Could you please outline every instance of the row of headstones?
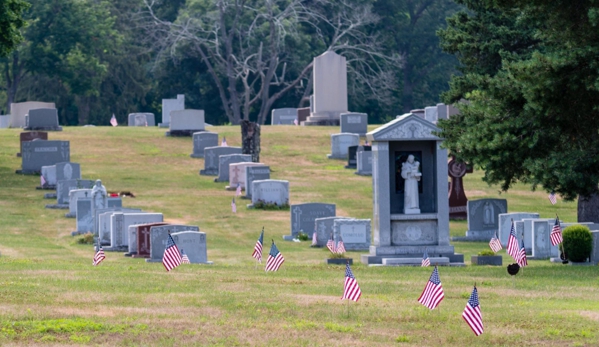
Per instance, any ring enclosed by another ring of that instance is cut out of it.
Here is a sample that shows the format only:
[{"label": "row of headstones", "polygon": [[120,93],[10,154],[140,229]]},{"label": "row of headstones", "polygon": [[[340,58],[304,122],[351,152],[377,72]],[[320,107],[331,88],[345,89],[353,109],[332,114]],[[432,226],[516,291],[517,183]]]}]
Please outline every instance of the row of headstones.
[{"label": "row of headstones", "polygon": [[[368,122],[368,116],[364,113],[340,113],[340,133],[354,133],[364,137],[367,132]],[[271,112],[271,125],[297,125],[301,124],[301,121],[305,121],[305,119],[300,120],[300,114],[302,109],[292,108],[282,108],[280,109],[273,109]]]},{"label": "row of headstones", "polygon": [[367,176],[372,176],[372,155],[371,146],[367,145],[360,145],[360,135],[349,133],[340,133],[338,134],[331,134],[331,153],[326,156],[330,159],[346,159],[348,162],[345,168],[350,169],[357,169],[355,174]]},{"label": "row of headstones", "polygon": [[60,141],[48,140],[48,133],[43,131],[33,131],[31,132],[24,132],[20,133],[20,152],[15,155],[22,158],[21,168],[15,171],[19,174],[40,174],[43,166],[50,166],[62,162],[70,162],[70,141]]},{"label": "row of headstones", "polygon": [[410,112],[426,120],[436,124],[439,119],[447,119],[454,115],[459,114],[459,110],[451,105],[447,105],[440,103],[435,106],[430,106],[423,109],[419,109],[411,110]]},{"label": "row of headstones", "polygon": [[316,232],[316,241],[315,245],[319,247],[325,247],[332,234],[335,242],[342,240],[347,250],[353,250],[360,251],[369,250],[371,243],[371,219],[357,219],[349,217],[344,217],[336,216],[336,205],[323,203],[304,203],[302,204],[295,204],[290,206],[291,234],[283,237],[284,239],[289,241],[298,238],[299,233],[302,232],[312,236]]},{"label": "row of headstones", "polygon": [[10,108],[10,114],[4,115],[0,115],[0,128],[24,128],[27,130],[62,131],[62,127],[59,124],[58,113],[54,103],[50,103],[33,101],[28,101],[30,102],[11,103]]}]

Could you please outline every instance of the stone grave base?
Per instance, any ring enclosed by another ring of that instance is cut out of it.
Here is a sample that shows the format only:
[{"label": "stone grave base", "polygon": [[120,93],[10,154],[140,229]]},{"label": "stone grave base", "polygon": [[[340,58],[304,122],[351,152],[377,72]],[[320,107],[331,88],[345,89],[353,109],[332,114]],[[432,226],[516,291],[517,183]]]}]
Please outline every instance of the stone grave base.
[{"label": "stone grave base", "polygon": [[22,157],[21,153],[16,153],[16,157]]},{"label": "stone grave base", "polygon": [[168,128],[170,127],[170,123],[159,123],[158,126],[160,128]]},{"label": "stone grave base", "polygon": [[[416,261],[420,264],[425,250],[430,256],[432,266],[434,264],[432,259],[443,258],[447,258],[449,263],[448,265],[457,266],[464,266],[464,255],[462,254],[454,253],[454,247],[450,245],[446,246],[423,245],[421,246],[388,246],[384,247],[370,246],[370,254],[361,254],[361,262],[368,265],[376,264],[383,265],[383,259],[409,259]],[[387,263],[393,263],[393,260],[388,260]],[[408,260],[404,262],[409,262]]]},{"label": "stone grave base", "polygon": [[326,259],[325,263],[328,264],[340,265],[344,265],[349,263],[349,265],[353,265],[353,259],[351,258],[328,258],[330,259]]},{"label": "stone grave base", "polygon": [[47,193],[45,194],[44,195],[44,199],[57,199],[57,193]]},{"label": "stone grave base", "polygon": [[[404,258],[382,258],[382,265],[387,266],[421,266],[422,257],[417,258],[413,257],[408,257]],[[438,265],[439,266],[449,266],[450,262],[449,258],[445,257],[430,257],[429,259],[432,266]]]},{"label": "stone grave base", "polygon": [[354,174],[362,176],[372,176],[372,172],[361,172],[357,171],[355,172],[354,173]]},{"label": "stone grave base", "polygon": [[501,266],[502,264],[502,256],[498,255],[500,256],[471,256],[471,264],[474,265],[486,265]]},{"label": "stone grave base", "polygon": [[[235,186],[227,186],[226,185],[225,190],[230,191],[236,191],[237,187]],[[240,190],[244,191],[246,190],[242,187],[242,189]]]},{"label": "stone grave base", "polygon": [[16,174],[31,175],[41,175],[41,171],[29,170],[24,170],[18,169],[14,171]]},{"label": "stone grave base", "polygon": [[309,119],[313,117],[308,117],[308,119],[304,121],[300,122],[302,126],[340,126],[340,119]]},{"label": "stone grave base", "polygon": [[199,175],[213,176],[217,176],[218,175],[218,171],[216,170],[200,170],[199,173]]},{"label": "stone grave base", "polygon": [[214,182],[228,182],[229,180],[230,179],[223,180],[219,180],[218,176],[217,178],[214,178]]},{"label": "stone grave base", "polygon": [[56,190],[56,185],[46,185],[44,186],[36,186],[36,190]]},{"label": "stone grave base", "polygon": [[28,131],[63,131],[62,126],[54,126],[50,127],[24,127],[23,130]]},{"label": "stone grave base", "polygon": [[569,261],[569,265],[574,266],[595,266],[596,264],[592,262],[575,262]]},{"label": "stone grave base", "polygon": [[346,169],[357,169],[357,165],[347,165],[343,167]]},{"label": "stone grave base", "polygon": [[[162,259],[156,259],[146,258],[145,261],[151,263],[161,263],[162,261]],[[205,263],[191,263],[194,264],[203,264],[212,265],[213,263],[212,261],[208,261]],[[184,265],[191,265],[189,264],[181,264]]]},{"label": "stone grave base", "polygon": [[343,156],[335,156],[331,154],[327,154],[327,158],[330,159],[338,159],[347,160],[347,155]]},{"label": "stone grave base", "polygon": [[50,205],[45,205],[45,208],[50,209],[69,209],[69,204],[48,204]]},{"label": "stone grave base", "polygon": [[74,213],[69,213],[71,212],[65,214],[66,219],[67,218],[76,218],[76,214]]},{"label": "stone grave base", "polygon": [[165,131],[165,136],[169,137],[191,137],[194,135],[192,134],[198,132],[202,132],[206,131],[203,129],[199,129],[201,130],[174,130],[166,132]]},{"label": "stone grave base", "polygon": [[490,241],[493,236],[494,236],[496,231],[494,230],[487,230],[483,231],[466,231],[466,236],[462,237],[451,237],[451,241],[462,241],[471,242],[486,241]]},{"label": "stone grave base", "polygon": [[124,252],[128,251],[128,246],[121,246],[119,247],[103,247],[104,251],[119,252]]},{"label": "stone grave base", "polygon": [[202,154],[192,154],[194,153],[190,154],[190,157],[193,158],[204,158],[204,155]]}]

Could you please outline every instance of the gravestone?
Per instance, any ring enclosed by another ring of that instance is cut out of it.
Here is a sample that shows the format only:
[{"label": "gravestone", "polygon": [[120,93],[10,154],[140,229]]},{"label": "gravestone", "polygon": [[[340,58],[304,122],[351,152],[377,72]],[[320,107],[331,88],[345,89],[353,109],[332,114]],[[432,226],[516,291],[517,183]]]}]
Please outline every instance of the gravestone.
[{"label": "gravestone", "polygon": [[205,132],[199,132],[193,133],[193,152],[189,157],[196,158],[204,158],[204,149],[208,147],[214,147],[219,145],[218,140],[218,134],[213,132],[203,131]]},{"label": "gravestone", "polygon": [[444,120],[448,119],[448,113],[446,104],[440,103],[436,106],[437,108],[437,119],[439,120],[443,119]]},{"label": "gravestone", "polygon": [[281,180],[270,180],[256,180],[252,182],[252,204],[247,205],[248,208],[254,208],[256,205],[261,203],[266,204],[275,204],[278,206],[284,206],[289,204],[289,181]]},{"label": "gravestone", "polygon": [[116,212],[111,215],[110,234],[110,242],[111,242],[109,250],[115,251],[119,250],[128,250],[129,240],[128,230],[130,225],[157,222],[163,222],[163,213],[128,213]]},{"label": "gravestone", "polygon": [[424,119],[435,124],[437,123],[438,117],[438,111],[437,106],[431,106],[429,107],[425,107],[424,112]]},{"label": "gravestone", "polygon": [[101,244],[105,246],[110,246],[111,240],[111,221],[113,213],[136,213],[143,212],[139,209],[134,209],[118,207],[111,207],[104,209],[98,209],[93,211],[94,215],[94,235],[99,237]]},{"label": "gravestone", "polygon": [[37,108],[35,109],[31,109],[25,117],[26,121],[26,125],[23,130],[42,131],[62,131],[62,127],[59,125],[57,109],[55,108]]},{"label": "gravestone", "polygon": [[159,124],[159,126],[165,128],[169,127],[170,119],[170,115],[172,111],[185,110],[185,96],[179,93],[175,99],[162,99],[162,123]]},{"label": "gravestone", "polygon": [[243,191],[246,189],[245,180],[246,182],[246,167],[265,167],[265,165],[261,163],[247,162],[241,162],[239,163],[233,163],[229,164],[229,185],[225,188],[228,190],[236,190],[238,183]]},{"label": "gravestone", "polygon": [[593,264],[598,265],[599,263],[599,231],[593,230],[591,231],[592,239],[592,250],[590,258],[590,262]]},{"label": "gravestone", "polygon": [[332,51],[328,51],[313,59],[313,111],[304,123],[304,125],[339,125],[340,114],[347,113],[348,109],[347,86],[347,67],[346,58]]},{"label": "gravestone", "polygon": [[56,188],[57,176],[56,165],[51,165],[49,166],[42,166],[41,171],[41,176],[43,176],[46,183],[42,186],[40,185],[39,189],[54,189]]},{"label": "gravestone", "polygon": [[299,109],[293,108],[283,108],[279,109],[273,109],[271,112],[271,125],[294,125],[294,122],[297,118],[297,110]]},{"label": "gravestone", "polygon": [[298,237],[300,231],[302,231],[311,237],[314,230],[316,218],[334,217],[336,214],[336,204],[318,203],[304,203],[302,204],[295,204],[290,206],[290,229],[291,235],[284,235],[282,238],[289,241]]},{"label": "gravestone", "polygon": [[[420,264],[425,250],[451,264],[464,265],[463,254],[456,254],[449,237],[449,219],[447,185],[447,151],[441,147],[443,139],[433,134],[441,131],[435,125],[413,114],[406,114],[366,134],[367,140],[372,144],[373,162],[373,212],[372,225],[373,243],[368,254],[361,256],[361,261],[366,264],[411,265]],[[420,181],[410,177],[406,185],[406,179],[401,175],[403,167],[415,165],[419,163]],[[404,213],[404,206],[409,212],[413,212],[413,202],[417,203],[419,213]],[[406,200],[411,204],[405,207]],[[410,164],[411,157],[415,158]]]},{"label": "gravestone", "polygon": [[219,157],[222,155],[241,154],[242,150],[241,147],[217,146],[212,147],[208,147],[204,149],[204,169],[199,172],[200,175],[217,176],[219,172]]},{"label": "gravestone", "polygon": [[356,169],[357,167],[357,153],[363,151],[371,151],[371,146],[352,146],[348,147],[348,154],[347,158],[348,162],[346,166],[344,167],[347,169]]},{"label": "gravestone", "polygon": [[[412,109],[414,110],[410,110],[410,113],[415,115],[422,119],[425,119],[425,110],[423,109]],[[401,116],[397,116],[397,118],[403,117]]]},{"label": "gravestone", "polygon": [[[132,257],[137,258],[150,258],[151,246],[151,242],[150,231],[151,227],[158,226],[168,225],[168,223],[161,222],[157,223],[149,223],[130,226],[130,228],[136,228],[136,239],[135,254],[132,254]],[[130,253],[131,251],[131,243],[130,245]]]},{"label": "gravestone", "polygon": [[244,184],[245,188],[245,198],[251,199],[252,195],[252,182],[259,180],[266,180],[270,179],[270,166],[247,166],[245,169],[245,180]]},{"label": "gravestone", "polygon": [[367,132],[368,122],[368,115],[364,113],[344,113],[340,115],[340,133],[350,133],[357,134],[364,137]]},{"label": "gravestone", "polygon": [[179,225],[166,225],[162,226],[154,226],[150,228],[150,240],[151,254],[149,259],[146,259],[146,262],[162,262],[162,260],[168,239],[168,235],[169,231],[171,234],[184,231],[200,231],[199,226]]},{"label": "gravestone", "polygon": [[174,241],[180,251],[183,250],[192,264],[213,264],[207,260],[207,250],[206,233],[197,231],[182,231],[180,232],[171,233]]},{"label": "gravestone", "polygon": [[181,110],[171,111],[170,117],[169,130],[166,134],[166,136],[187,136],[191,137],[193,133],[200,132],[205,130],[205,125],[204,110],[187,109]]},{"label": "gravestone", "polygon": [[67,218],[74,218],[76,217],[77,205],[77,200],[81,198],[91,198],[91,189],[76,189],[69,191],[69,212],[64,216]]},{"label": "gravestone", "polygon": [[[317,241],[316,245],[320,247],[325,247],[328,241],[334,233],[334,229],[333,228],[335,220],[340,219],[352,219],[348,217],[343,217],[335,216],[333,217],[316,218],[314,224],[314,231],[312,231],[312,234],[315,230],[317,234]],[[311,237],[312,235],[310,232],[309,234]]]},{"label": "gravestone", "polygon": [[10,115],[0,115],[0,129],[7,128],[11,127],[10,126]]},{"label": "gravestone", "polygon": [[[149,231],[151,226],[157,226],[166,225],[169,223],[159,222],[152,222],[150,223],[130,224],[128,227],[128,253],[125,253],[125,257],[126,256],[138,257],[140,240],[144,249],[141,253],[145,252],[149,256],[150,249],[149,245],[150,239]],[[145,234],[140,234],[140,230],[145,230]]]},{"label": "gravestone", "polygon": [[354,174],[365,176],[371,176],[372,174],[372,151],[361,151],[357,152],[357,170]]},{"label": "gravestone", "polygon": [[77,199],[76,206],[76,232],[80,234],[83,233],[92,232],[93,230],[92,202],[91,198],[81,198]]},{"label": "gravestone", "polygon": [[22,169],[16,172],[20,174],[41,174],[41,166],[47,166],[54,165],[61,162],[70,161],[70,146],[69,141],[52,141],[39,140],[35,141],[22,142]]},{"label": "gravestone", "polygon": [[469,166],[465,163],[457,161],[453,155],[448,162],[448,174],[450,178],[449,193],[449,215],[451,219],[467,219],[468,213],[467,205],[468,201],[463,186],[463,178],[466,173],[472,173],[473,171],[471,166]]},{"label": "gravestone", "polygon": [[507,200],[503,199],[480,199],[478,200],[471,200],[467,202],[468,216],[468,229],[465,237],[454,238],[454,240],[467,241],[488,241],[494,236],[498,229],[499,223],[498,214],[507,213]]},{"label": "gravestone", "polygon": [[34,131],[30,132],[24,132],[20,133],[20,152],[15,156],[20,157],[22,156],[23,147],[23,143],[28,141],[32,141],[36,139],[43,140],[47,140],[48,138],[48,134],[47,132],[37,131]]},{"label": "gravestone", "polygon": [[539,219],[539,213],[519,212],[513,213],[505,213],[499,214],[498,218],[499,222],[498,229],[498,236],[501,243],[503,247],[506,247],[511,227],[511,221],[514,220],[514,222],[522,221],[524,219]]},{"label": "gravestone", "polygon": [[542,219],[533,219],[532,222],[531,248],[532,259],[549,259],[552,257],[559,257],[559,251],[557,246],[552,246],[550,239],[550,235],[553,225],[554,220]]},{"label": "gravestone", "polygon": [[360,141],[359,135],[355,134],[339,133],[341,134],[331,134],[331,154],[326,155],[330,159],[348,159],[348,148],[351,146],[358,146]]},{"label": "gravestone", "polygon": [[297,110],[297,114],[298,124],[302,124],[302,122],[305,122],[310,115],[311,111],[312,110],[308,107],[309,108],[298,108]]},{"label": "gravestone", "polygon": [[10,104],[10,128],[22,128],[26,126],[25,120],[25,116],[33,109],[48,108],[55,108],[55,103],[50,103],[34,101],[27,101],[29,102],[13,103]]},{"label": "gravestone", "polygon": [[81,179],[81,172],[79,163],[67,162],[61,162],[56,164],[56,177],[57,181],[77,179]]},{"label": "gravestone", "polygon": [[227,155],[223,155],[219,156],[219,166],[218,177],[214,179],[214,182],[229,182],[229,164],[248,162],[252,161],[251,155],[245,154],[229,154]]},{"label": "gravestone", "polygon": [[371,219],[336,219],[333,223],[333,229],[334,239],[337,243],[341,239],[343,242],[346,250],[367,251],[371,244]]},{"label": "gravestone", "polygon": [[70,190],[79,189],[92,189],[94,182],[90,180],[83,180],[73,179],[71,180],[65,180],[57,181],[56,192],[57,197],[57,201],[56,205],[46,205],[46,208],[61,208],[65,209],[69,208],[69,194]]},{"label": "gravestone", "polygon": [[[523,230],[516,230],[517,232],[516,234],[520,243],[523,236],[524,238],[525,251],[529,254],[532,254],[534,240],[533,235],[535,223],[538,228],[540,233],[541,227],[545,225],[541,223],[551,223],[552,228],[555,219],[548,219],[538,218],[532,219],[526,218],[522,220]],[[548,249],[545,251],[549,252],[552,250]],[[549,229],[544,232],[551,231],[551,229]]]},{"label": "gravestone", "polygon": [[128,115],[128,126],[144,127],[145,126],[152,126],[152,127],[156,125],[154,113],[132,113]]}]

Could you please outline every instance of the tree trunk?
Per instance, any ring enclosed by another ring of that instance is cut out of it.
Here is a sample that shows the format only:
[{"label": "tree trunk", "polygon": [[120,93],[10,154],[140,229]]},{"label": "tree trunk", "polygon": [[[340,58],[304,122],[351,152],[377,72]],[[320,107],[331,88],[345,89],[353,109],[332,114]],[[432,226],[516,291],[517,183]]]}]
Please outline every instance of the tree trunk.
[{"label": "tree trunk", "polygon": [[259,163],[260,147],[260,124],[246,120],[241,120],[242,142],[242,154],[252,154],[252,162]]},{"label": "tree trunk", "polygon": [[595,193],[589,196],[579,196],[578,203],[578,222],[588,222],[599,223],[599,193]]},{"label": "tree trunk", "polygon": [[76,99],[78,118],[78,125],[82,126],[88,123],[90,111],[90,98],[88,97],[80,96],[76,96],[75,99]]}]

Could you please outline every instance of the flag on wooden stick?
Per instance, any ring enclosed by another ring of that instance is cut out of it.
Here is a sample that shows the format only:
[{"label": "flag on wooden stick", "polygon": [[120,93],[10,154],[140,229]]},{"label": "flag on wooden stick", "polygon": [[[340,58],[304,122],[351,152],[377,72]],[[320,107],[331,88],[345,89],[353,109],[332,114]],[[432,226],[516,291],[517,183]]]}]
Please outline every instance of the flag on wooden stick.
[{"label": "flag on wooden stick", "polygon": [[282,255],[278,249],[273,240],[272,244],[267,261],[265,271],[277,271],[280,267],[284,261],[284,259]]},{"label": "flag on wooden stick", "polygon": [[328,240],[326,245],[329,250],[334,254],[336,253],[335,243],[333,239],[333,235],[332,233],[329,240]]},{"label": "flag on wooden stick", "polygon": [[512,222],[506,250],[508,254],[512,256],[513,260],[514,259],[517,263],[520,257],[519,252],[520,254],[520,248],[518,244],[515,229],[514,221],[512,219]]},{"label": "flag on wooden stick", "polygon": [[496,231],[494,235],[492,238],[489,243],[490,248],[496,253],[497,252],[502,249],[502,246],[500,241],[497,236],[497,235]]},{"label": "flag on wooden stick", "polygon": [[184,251],[185,250],[181,249],[181,259],[182,257],[181,263],[184,264],[190,264],[190,261],[188,257]]},{"label": "flag on wooden stick", "polygon": [[428,255],[427,250],[425,250],[421,264],[421,267],[426,267],[430,266],[430,260]]},{"label": "flag on wooden stick", "polygon": [[553,206],[554,205],[558,202],[557,201],[556,196],[554,192],[551,192],[548,196],[549,200]]},{"label": "flag on wooden stick", "polygon": [[110,120],[110,124],[114,127],[116,127],[118,125],[117,118],[116,120],[115,116],[113,112],[111,119]]},{"label": "flag on wooden stick", "polygon": [[97,251],[94,256],[92,265],[95,266],[99,265],[105,258],[105,254],[103,249],[99,242],[98,241],[98,246]]},{"label": "flag on wooden stick", "polygon": [[231,204],[232,212],[235,213],[236,213],[236,205],[235,198],[233,198]]}]

